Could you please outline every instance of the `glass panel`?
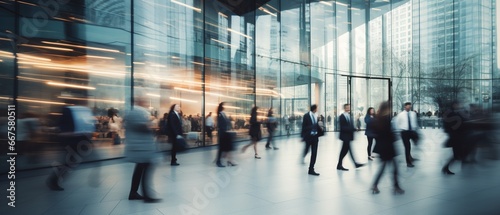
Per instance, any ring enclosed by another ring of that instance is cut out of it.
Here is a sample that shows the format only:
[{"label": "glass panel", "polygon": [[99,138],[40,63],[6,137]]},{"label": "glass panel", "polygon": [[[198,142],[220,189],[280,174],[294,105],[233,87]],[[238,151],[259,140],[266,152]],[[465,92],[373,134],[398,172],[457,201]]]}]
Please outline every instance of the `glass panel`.
[{"label": "glass panel", "polygon": [[[202,88],[203,84],[202,73],[203,61],[200,57],[201,51],[198,45],[200,41],[195,39],[201,25],[202,15],[200,1],[191,1],[186,5],[177,4],[173,2],[151,1],[135,1],[134,40],[134,90],[142,89],[146,92],[146,96],[149,102],[149,108],[155,129],[160,129],[160,122],[169,111],[172,105],[177,104],[181,106],[183,131],[188,144],[192,147],[199,146],[201,142],[203,126],[202,99]],[[160,138],[161,143],[166,143],[166,138]]]},{"label": "glass panel", "polygon": [[362,78],[351,78],[352,88],[352,94],[351,115],[355,121],[354,122],[354,126],[358,129],[365,129],[364,118],[365,113],[368,108],[368,102],[370,94],[369,93],[368,83],[369,83],[368,79]]},{"label": "glass panel", "polygon": [[335,131],[339,131],[340,127],[338,123],[338,116],[344,112],[344,107],[343,109],[344,104],[350,103],[349,99],[350,97],[349,92],[348,77],[346,76],[342,76],[338,75],[337,78],[337,90],[336,88],[337,94],[337,105],[334,114]]},{"label": "glass panel", "polygon": [[334,126],[334,119],[336,115],[336,109],[337,103],[335,85],[336,87],[335,79],[335,75],[332,73],[328,73],[326,74],[325,83],[325,116],[326,118],[325,123],[326,131],[333,131],[335,127]]},{"label": "glass panel", "polygon": [[[213,111],[216,115],[216,108],[220,102],[225,102],[225,114],[230,118],[232,127],[237,133],[237,140],[248,140],[248,135],[249,121],[251,109],[254,105],[256,85],[255,78],[255,57],[254,53],[255,45],[255,16],[239,16],[228,10],[224,7],[216,7],[216,5],[205,0],[205,42],[204,46],[205,58],[205,101],[206,111]],[[260,114],[258,118],[263,119],[264,114]]]},{"label": "glass panel", "polygon": [[[16,36],[13,32],[15,32],[15,15],[11,12],[14,8],[14,2],[9,1],[7,2],[3,2],[2,7],[0,7],[0,19],[3,20],[0,26],[0,70],[2,71],[0,75],[0,109],[3,113],[7,113],[6,109],[8,104],[13,104],[14,90],[14,85],[15,67],[14,63],[15,59],[15,55],[16,39],[24,39]],[[0,127],[3,128],[7,123],[1,120],[2,125]],[[18,41],[18,43],[24,42],[26,41]],[[2,137],[6,134],[1,134]]]}]

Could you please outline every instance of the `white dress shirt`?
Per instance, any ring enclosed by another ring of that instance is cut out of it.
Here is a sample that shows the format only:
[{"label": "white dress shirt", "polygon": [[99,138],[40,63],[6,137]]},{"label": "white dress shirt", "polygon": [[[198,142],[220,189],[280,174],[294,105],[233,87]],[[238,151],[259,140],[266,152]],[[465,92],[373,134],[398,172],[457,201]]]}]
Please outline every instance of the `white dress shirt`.
[{"label": "white dress shirt", "polygon": [[399,113],[396,118],[396,130],[403,131],[409,130],[408,116],[408,114],[410,119],[411,125],[411,130],[418,130],[418,125],[416,113],[413,111],[403,111]]}]

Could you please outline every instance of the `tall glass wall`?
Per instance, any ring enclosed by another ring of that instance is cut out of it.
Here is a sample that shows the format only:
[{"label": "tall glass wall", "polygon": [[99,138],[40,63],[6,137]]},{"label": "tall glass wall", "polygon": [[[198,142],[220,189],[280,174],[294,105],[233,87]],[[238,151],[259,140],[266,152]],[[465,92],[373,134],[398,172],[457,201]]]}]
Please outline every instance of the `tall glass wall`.
[{"label": "tall glass wall", "polygon": [[[329,131],[335,131],[335,120],[345,103],[354,103],[353,113],[362,118],[369,106],[376,106],[386,91],[392,95],[394,111],[400,111],[402,102],[411,101],[418,112],[434,112],[442,110],[452,99],[460,99],[470,104],[475,104],[490,112],[499,101],[496,51],[496,0],[475,1],[459,0],[424,0],[380,1],[348,0],[271,0],[255,10],[243,13],[233,9],[236,5],[226,5],[218,1],[186,0],[77,0],[73,1],[61,0],[41,1],[1,1],[0,13],[3,23],[0,27],[0,101],[2,105],[17,103],[20,117],[36,117],[45,133],[38,141],[50,142],[61,108],[68,105],[83,105],[92,109],[96,118],[95,141],[109,144],[113,136],[110,132],[108,110],[117,110],[119,117],[132,106],[134,92],[145,92],[154,129],[160,130],[161,120],[173,104],[179,104],[182,110],[183,130],[191,147],[215,144],[217,139],[206,138],[204,125],[208,114],[215,120],[217,105],[226,101],[226,111],[239,140],[247,140],[251,107],[258,106],[258,117],[263,123],[262,130],[264,134],[268,111],[272,110],[280,125],[275,135],[299,134],[302,116],[312,104],[318,104]],[[246,9],[251,1],[233,1]],[[392,84],[376,80],[369,77],[388,78]],[[158,142],[164,142],[163,134],[158,131]],[[351,76],[363,77],[350,80]]]}]

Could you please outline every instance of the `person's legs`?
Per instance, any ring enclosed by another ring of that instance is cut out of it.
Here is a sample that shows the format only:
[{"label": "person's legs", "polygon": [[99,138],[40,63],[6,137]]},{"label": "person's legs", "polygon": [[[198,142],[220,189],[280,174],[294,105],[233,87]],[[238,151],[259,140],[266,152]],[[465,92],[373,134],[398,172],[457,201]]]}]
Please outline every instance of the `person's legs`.
[{"label": "person's legs", "polygon": [[349,149],[349,142],[351,141],[343,141],[342,147],[341,150],[339,157],[338,163],[337,165],[337,169],[342,168],[343,168],[342,162],[347,153]]},{"label": "person's legs", "polygon": [[218,167],[224,167],[226,166],[222,165],[221,159],[222,155],[222,150],[220,149],[220,145],[218,151],[217,155],[216,164]]},{"label": "person's legs", "polygon": [[371,156],[373,141],[374,138],[372,137],[367,137],[368,141],[367,151],[368,157],[372,157]]},{"label": "person's legs", "polygon": [[176,139],[172,141],[171,157],[171,164],[177,164],[177,160],[176,156],[177,152],[177,139]]},{"label": "person's legs", "polygon": [[[388,161],[382,161],[381,166],[375,177],[373,185],[373,189],[377,188],[377,186],[381,177],[382,176],[386,166],[387,162]],[[374,191],[375,193],[375,190]]]},{"label": "person's legs", "polygon": [[306,141],[305,142],[305,147],[304,151],[303,156],[304,157],[308,154],[310,146],[310,142]]},{"label": "person's legs", "polygon": [[411,147],[409,133],[405,131],[404,130],[401,134],[401,136],[404,146],[405,150],[405,154],[406,162],[409,167],[411,167],[413,166],[412,162],[411,153],[410,155]]},{"label": "person's legs", "polygon": [[143,166],[142,177],[141,186],[142,184],[142,192],[145,199],[151,198],[151,195],[149,191],[150,176],[151,176],[150,168],[151,164],[149,163],[143,163],[142,166]]},{"label": "person's legs", "polygon": [[400,188],[398,181],[398,170],[397,163],[395,159],[392,159],[393,167],[393,173],[394,189],[394,193],[397,194],[404,194],[405,191],[404,190]]},{"label": "person's legs", "polygon": [[142,176],[144,172],[145,164],[143,163],[136,163],[132,177],[131,185],[131,189],[129,195],[129,200],[136,199],[142,199],[142,195],[141,197],[138,193],[139,186]]},{"label": "person's legs", "polygon": [[259,159],[262,158],[258,156],[257,147],[257,145],[258,141],[254,141],[253,144],[253,146],[256,160],[257,159]]},{"label": "person's legs", "polygon": [[357,163],[354,156],[352,149],[350,147],[350,141],[348,144],[348,151],[354,164],[356,165],[357,168],[360,164]]},{"label": "person's legs", "polygon": [[317,142],[312,142],[311,144],[310,142],[311,150],[311,156],[310,160],[309,171],[314,171],[314,167],[316,160],[317,156],[318,144]]}]

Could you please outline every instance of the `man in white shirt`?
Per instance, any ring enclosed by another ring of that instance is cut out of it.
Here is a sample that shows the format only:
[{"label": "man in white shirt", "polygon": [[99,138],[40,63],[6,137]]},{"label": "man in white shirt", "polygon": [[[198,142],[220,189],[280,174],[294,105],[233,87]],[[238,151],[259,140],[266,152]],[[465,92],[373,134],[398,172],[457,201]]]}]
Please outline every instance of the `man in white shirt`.
[{"label": "man in white shirt", "polygon": [[413,161],[415,160],[411,155],[411,145],[410,140],[413,140],[414,144],[417,144],[418,139],[418,135],[417,131],[419,127],[417,121],[417,117],[415,112],[411,111],[412,105],[409,101],[404,104],[404,110],[397,115],[396,120],[396,129],[400,131],[402,140],[405,148],[405,154],[407,165],[407,167],[414,167]]},{"label": "man in white shirt", "polygon": [[212,134],[214,127],[214,121],[212,117],[212,112],[209,112],[205,119],[205,129],[207,136],[210,140],[211,143],[212,141]]}]

